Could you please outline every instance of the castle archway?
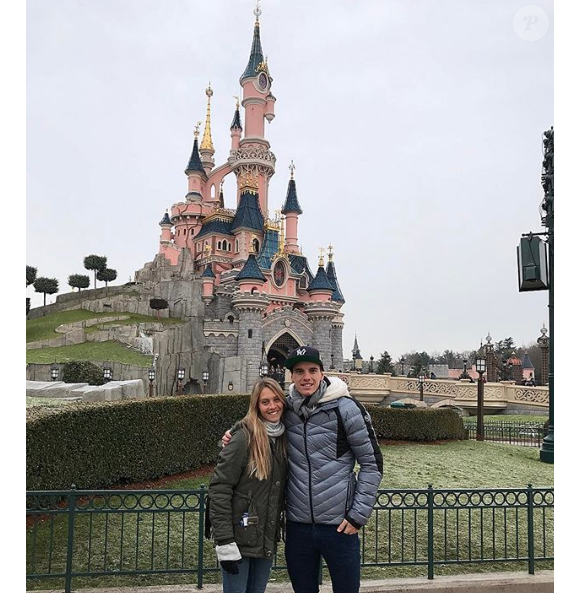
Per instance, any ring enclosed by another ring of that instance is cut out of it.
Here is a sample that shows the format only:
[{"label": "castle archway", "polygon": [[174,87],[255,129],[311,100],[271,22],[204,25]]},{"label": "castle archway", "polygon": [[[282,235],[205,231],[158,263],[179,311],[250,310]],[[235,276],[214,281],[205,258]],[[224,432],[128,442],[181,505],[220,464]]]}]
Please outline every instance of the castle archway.
[{"label": "castle archway", "polygon": [[290,330],[286,330],[274,338],[270,343],[266,351],[266,358],[269,365],[275,367],[279,365],[283,368],[284,363],[287,358],[290,351],[300,346],[300,344],[296,336]]}]

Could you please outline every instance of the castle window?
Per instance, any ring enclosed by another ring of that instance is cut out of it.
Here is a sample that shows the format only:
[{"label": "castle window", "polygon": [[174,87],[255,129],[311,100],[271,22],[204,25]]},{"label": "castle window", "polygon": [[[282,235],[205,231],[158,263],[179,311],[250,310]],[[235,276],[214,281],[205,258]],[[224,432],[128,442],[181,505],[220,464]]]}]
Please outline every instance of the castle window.
[{"label": "castle window", "polygon": [[239,253],[239,241],[237,238],[235,241],[235,252],[238,253]]},{"label": "castle window", "polygon": [[220,250],[222,249],[222,243],[223,242],[219,241],[217,243],[217,249]]},{"label": "castle window", "polygon": [[234,323],[234,316],[232,315],[228,315],[227,318],[227,319],[231,325],[232,324]]},{"label": "castle window", "polygon": [[252,329],[248,329],[248,338],[252,338],[253,336],[253,331]]},{"label": "castle window", "polygon": [[190,234],[192,235],[194,234],[194,230],[196,229],[192,228],[191,227]]},{"label": "castle window", "polygon": [[254,251],[256,254],[259,253],[259,249],[260,245],[258,239],[253,239],[252,244]]}]

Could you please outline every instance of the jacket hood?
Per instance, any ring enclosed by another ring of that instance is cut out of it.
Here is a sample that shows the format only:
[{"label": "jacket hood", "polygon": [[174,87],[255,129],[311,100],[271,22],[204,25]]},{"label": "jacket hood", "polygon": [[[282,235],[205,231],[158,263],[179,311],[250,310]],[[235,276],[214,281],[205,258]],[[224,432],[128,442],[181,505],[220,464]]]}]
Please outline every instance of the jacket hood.
[{"label": "jacket hood", "polygon": [[[332,377],[324,376],[323,380],[327,385],[326,389],[318,404],[324,403],[338,399],[342,397],[351,397],[348,390],[346,383],[337,377]],[[302,397],[296,389],[293,383],[289,387],[289,399],[294,399],[297,397]]]}]

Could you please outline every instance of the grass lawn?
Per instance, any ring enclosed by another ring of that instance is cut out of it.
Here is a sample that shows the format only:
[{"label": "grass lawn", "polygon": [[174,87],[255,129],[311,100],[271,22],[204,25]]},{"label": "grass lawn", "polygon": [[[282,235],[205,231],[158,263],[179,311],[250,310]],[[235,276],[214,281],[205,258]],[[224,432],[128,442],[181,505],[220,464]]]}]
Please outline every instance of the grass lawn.
[{"label": "grass lawn", "polygon": [[79,344],[68,346],[48,348],[31,349],[26,351],[26,363],[50,364],[54,362],[63,363],[73,360],[80,361],[103,361],[116,362],[138,366],[147,367],[151,365],[152,357],[140,353],[127,347],[119,342],[113,341],[108,341],[104,342],[86,342]]},{"label": "grass lawn", "polygon": [[[45,339],[53,338],[59,336],[54,330],[62,324],[109,317],[120,315],[126,315],[130,318],[126,320],[113,322],[109,323],[128,325],[147,322],[158,322],[156,316],[149,316],[130,313],[107,312],[101,313],[97,313],[81,309],[77,309],[51,314],[43,317],[27,320],[26,325],[27,334],[26,339],[27,343]],[[184,322],[180,319],[170,318],[160,318],[159,322],[167,324],[179,324]],[[95,327],[92,331],[96,331]]]},{"label": "grass lawn", "polygon": [[[554,485],[554,466],[539,461],[539,451],[534,448],[469,441],[458,441],[439,444],[389,444],[381,446],[385,465],[381,489],[425,488],[430,483],[436,488],[478,488],[525,487],[529,482],[538,487]],[[150,514],[143,514],[138,522],[134,512],[121,515],[112,515],[106,521],[96,514],[94,518],[80,517],[75,524],[75,559],[81,564],[87,557],[88,534],[91,530],[91,561],[94,569],[106,565],[112,570],[118,570],[120,559],[125,568],[146,567],[152,562],[161,567],[167,561],[173,566],[194,566],[199,532],[195,513],[188,514],[174,513],[172,518],[159,515],[155,521]],[[413,576],[426,577],[426,566],[393,566],[403,552],[407,562],[413,558],[414,541],[419,549],[419,558],[423,557],[426,545],[425,510],[401,512],[395,508],[391,513],[382,512],[382,518],[373,516],[369,522],[363,542],[366,560],[373,563],[375,554],[388,566],[363,568],[363,578],[372,579]],[[504,547],[513,553],[516,537],[525,542],[526,526],[525,508],[515,521],[513,511],[488,508],[483,515],[476,511],[467,517],[466,510],[444,512],[436,510],[435,543],[436,558],[453,558],[456,543],[463,557],[467,552],[465,536],[469,527],[476,541],[479,533],[485,531],[485,546],[469,548],[476,558],[480,551],[488,559],[497,548],[499,558],[504,552]],[[166,584],[196,583],[195,574],[170,576],[166,575],[101,577],[73,579],[73,588],[139,586]],[[38,526],[35,546],[37,555],[53,540],[56,550],[51,559],[54,571],[63,565],[66,530],[66,517],[59,517],[53,522],[46,522]],[[449,562],[435,568],[435,575],[501,571],[526,571],[525,562],[509,563],[454,564]],[[192,490],[208,484],[212,472],[209,468],[204,474],[189,478],[181,476],[174,481],[168,480],[131,486],[136,489],[177,489]],[[543,518],[547,534],[546,543],[548,554],[553,548],[553,511],[549,508]],[[122,531],[127,536],[138,533],[143,539],[138,552],[128,542],[121,553],[119,535]],[[29,589],[45,589],[62,587],[62,580],[28,582]],[[203,541],[204,552],[210,560],[205,566],[211,566],[214,555],[212,542]],[[271,581],[287,581],[286,570],[274,570]],[[553,568],[553,561],[536,562],[536,570]],[[217,572],[204,575],[204,583],[218,582]],[[536,546],[541,554],[543,542],[537,533]],[[510,533],[506,539],[502,539],[505,520]],[[279,547],[278,564],[284,565],[283,552]],[[492,538],[490,531],[492,523],[497,533]],[[324,582],[329,583],[329,574],[324,570]],[[143,499],[140,504],[146,509],[149,503]],[[542,526],[541,513],[535,527]],[[404,522],[404,540],[399,536]],[[29,555],[33,546],[29,540]],[[109,503],[114,507],[113,496]]]}]

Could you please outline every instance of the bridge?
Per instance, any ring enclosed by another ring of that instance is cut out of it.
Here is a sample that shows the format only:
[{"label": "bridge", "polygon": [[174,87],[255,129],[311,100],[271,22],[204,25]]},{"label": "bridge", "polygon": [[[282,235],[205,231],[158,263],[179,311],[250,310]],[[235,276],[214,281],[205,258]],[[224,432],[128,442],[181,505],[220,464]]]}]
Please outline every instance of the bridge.
[{"label": "bridge", "polygon": [[[388,374],[373,374],[343,373],[330,371],[324,374],[340,377],[348,386],[351,394],[365,405],[377,405],[386,406],[394,401],[405,400],[421,405],[419,401],[420,387],[418,379]],[[548,387],[535,387],[519,385],[512,381],[502,381],[495,383],[484,383],[484,414],[501,413],[548,413]],[[451,407],[460,408],[470,415],[475,415],[477,411],[477,383],[466,379],[455,380],[443,379],[425,379],[423,383],[423,397],[425,406],[434,408]]]}]

